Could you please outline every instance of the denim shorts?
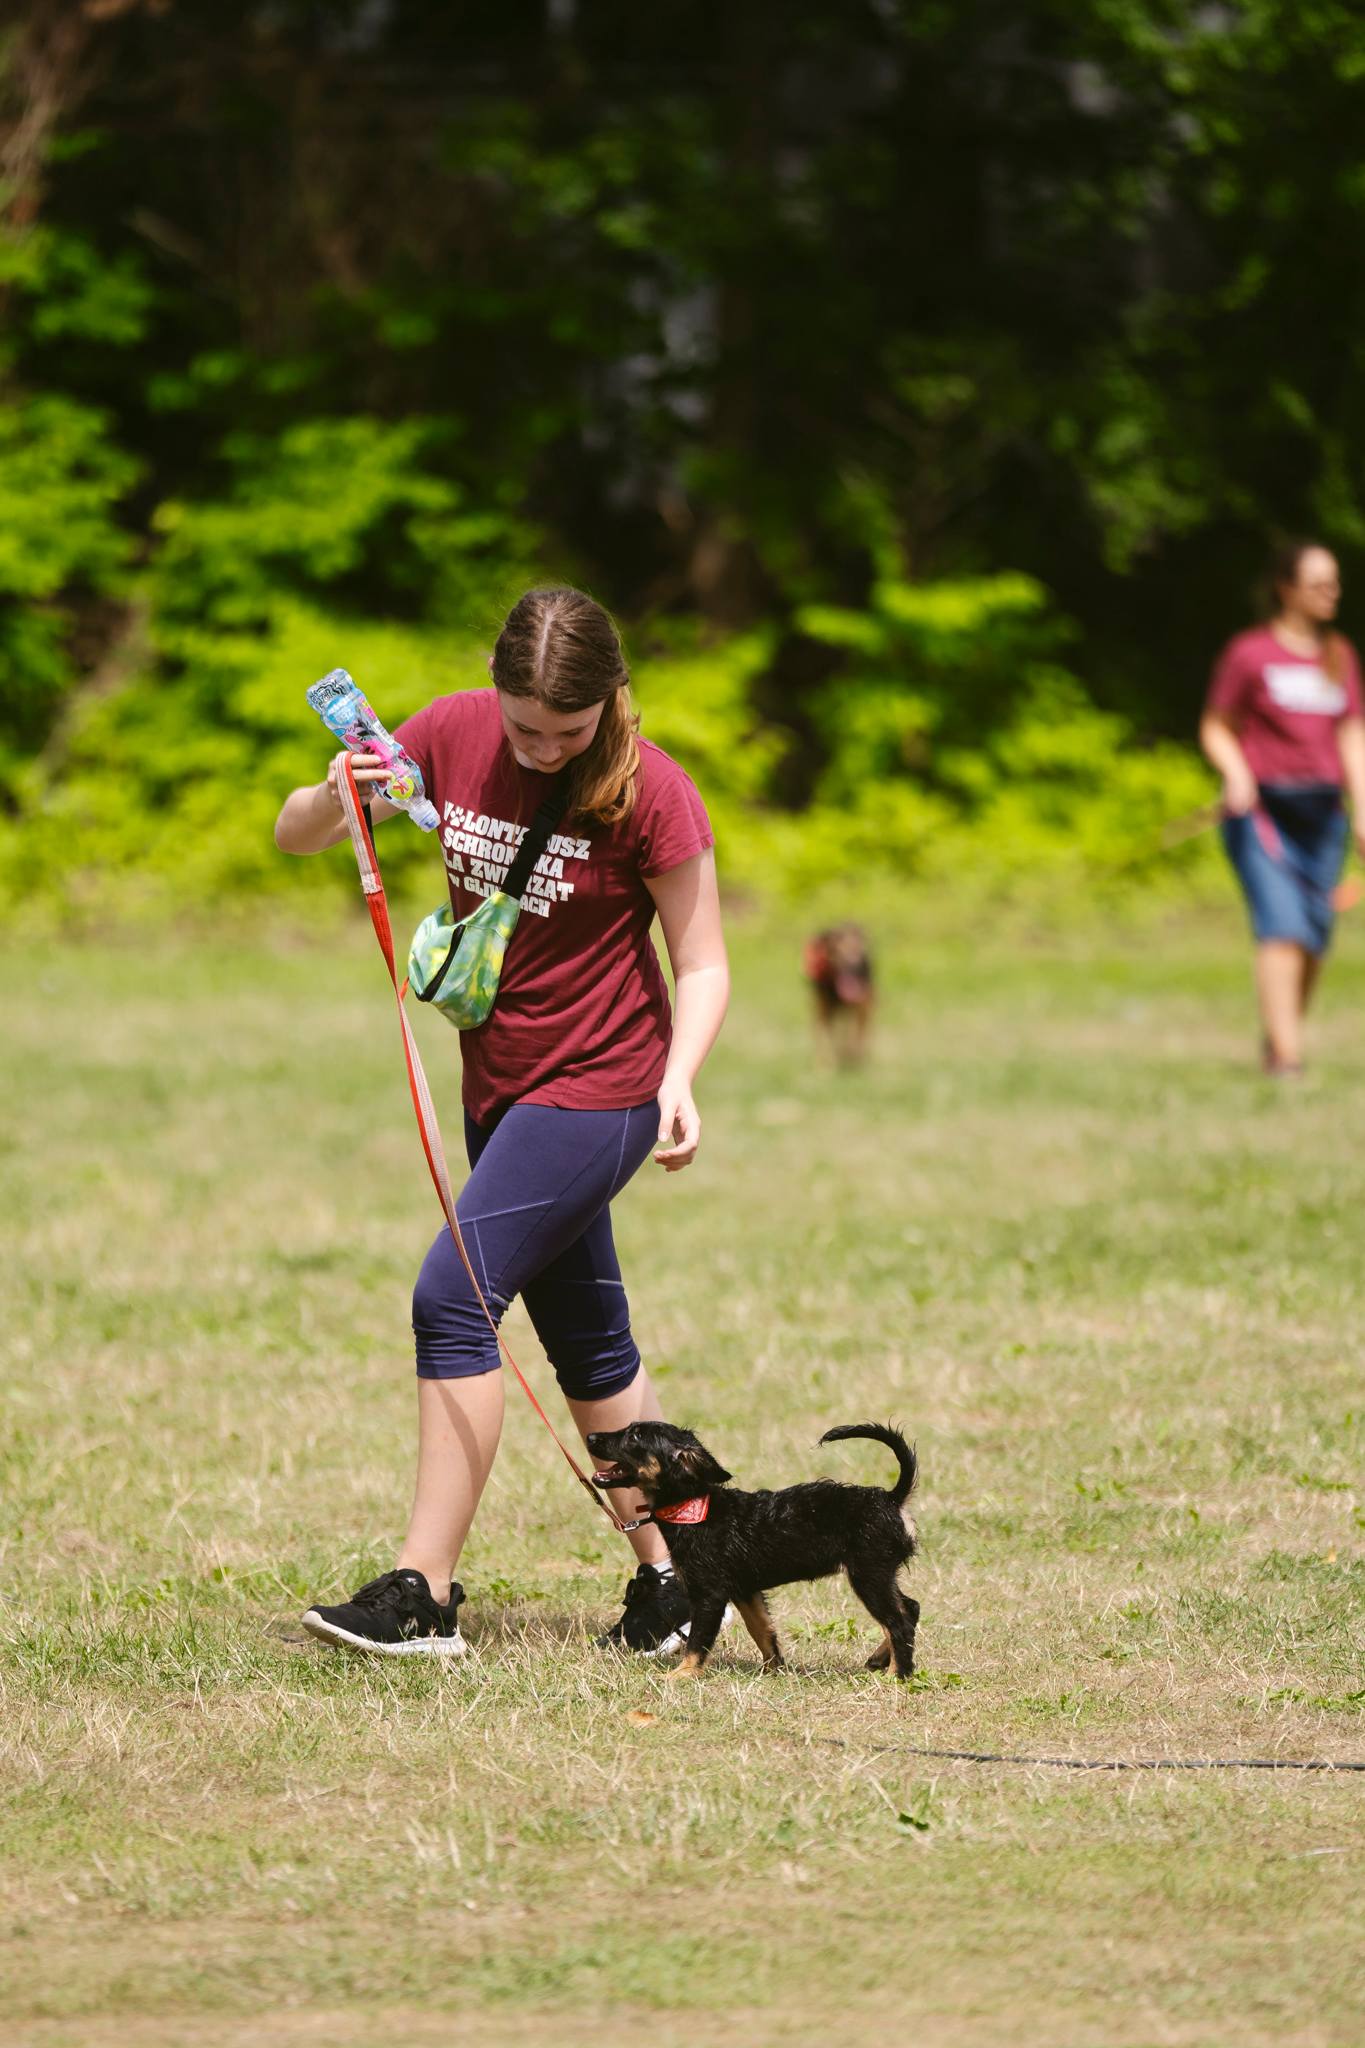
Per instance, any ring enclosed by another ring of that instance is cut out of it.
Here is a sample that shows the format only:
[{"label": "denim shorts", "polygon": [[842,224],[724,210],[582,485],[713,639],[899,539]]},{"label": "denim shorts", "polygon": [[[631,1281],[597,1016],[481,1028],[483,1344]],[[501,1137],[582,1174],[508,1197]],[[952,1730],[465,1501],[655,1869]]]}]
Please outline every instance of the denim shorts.
[{"label": "denim shorts", "polygon": [[1279,941],[1295,943],[1314,955],[1324,954],[1330,943],[1334,919],[1332,896],[1341,874],[1347,848],[1348,820],[1340,789],[1332,784],[1262,786],[1257,807],[1245,816],[1225,816],[1221,828],[1225,849],[1242,885],[1256,942]]}]

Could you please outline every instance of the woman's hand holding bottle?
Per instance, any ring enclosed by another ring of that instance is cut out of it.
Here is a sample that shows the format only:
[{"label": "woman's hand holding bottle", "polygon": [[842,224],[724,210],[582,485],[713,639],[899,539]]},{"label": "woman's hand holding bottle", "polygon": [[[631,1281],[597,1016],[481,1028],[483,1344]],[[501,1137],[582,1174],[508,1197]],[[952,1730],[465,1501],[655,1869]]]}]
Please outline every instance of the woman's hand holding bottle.
[{"label": "woman's hand holding bottle", "polygon": [[342,750],[330,761],[326,778],[327,794],[338,818],[344,817],[341,789],[342,783],[342,763],[349,761],[363,803],[378,793],[378,787],[389,780],[392,771],[377,754],[366,752],[348,753]]}]

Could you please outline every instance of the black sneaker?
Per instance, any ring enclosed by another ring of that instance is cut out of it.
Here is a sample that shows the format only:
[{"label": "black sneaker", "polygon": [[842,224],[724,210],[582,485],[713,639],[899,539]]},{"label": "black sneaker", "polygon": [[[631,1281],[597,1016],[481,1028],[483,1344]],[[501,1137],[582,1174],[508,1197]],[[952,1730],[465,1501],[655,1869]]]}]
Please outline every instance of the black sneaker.
[{"label": "black sneaker", "polygon": [[312,1607],[302,1618],[302,1625],[310,1634],[327,1644],[382,1655],[436,1654],[454,1658],[465,1654],[467,1646],[458,1629],[458,1609],[464,1599],[464,1589],[456,1582],[444,1607],[433,1600],[425,1575],[413,1568],[391,1571],[359,1589],[348,1602],[332,1607]]},{"label": "black sneaker", "polygon": [[649,1657],[665,1657],[683,1648],[690,1630],[690,1606],[681,1581],[676,1574],[664,1576],[653,1566],[642,1562],[625,1588],[623,1616],[610,1630],[595,1639],[597,1648],[624,1648]]}]

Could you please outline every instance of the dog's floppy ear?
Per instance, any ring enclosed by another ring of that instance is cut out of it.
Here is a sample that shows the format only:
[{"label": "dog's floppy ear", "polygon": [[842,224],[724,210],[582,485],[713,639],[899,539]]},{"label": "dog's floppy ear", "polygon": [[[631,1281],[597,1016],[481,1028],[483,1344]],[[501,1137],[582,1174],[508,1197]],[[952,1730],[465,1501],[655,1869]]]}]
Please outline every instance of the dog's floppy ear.
[{"label": "dog's floppy ear", "polygon": [[682,1448],[678,1454],[678,1462],[686,1473],[700,1484],[707,1487],[723,1485],[733,1477],[699,1442]]}]

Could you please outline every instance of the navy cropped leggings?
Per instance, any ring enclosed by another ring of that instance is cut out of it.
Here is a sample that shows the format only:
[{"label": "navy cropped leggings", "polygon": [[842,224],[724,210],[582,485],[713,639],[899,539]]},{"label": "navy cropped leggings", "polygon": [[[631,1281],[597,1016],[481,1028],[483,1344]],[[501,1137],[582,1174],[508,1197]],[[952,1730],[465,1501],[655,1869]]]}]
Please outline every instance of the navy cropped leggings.
[{"label": "navy cropped leggings", "polygon": [[[609,1203],[636,1171],[657,1140],[658,1108],[654,1101],[626,1110],[572,1110],[516,1103],[488,1126],[465,1119],[466,1146],[472,1170],[456,1203],[462,1235],[494,1319],[499,1322],[511,1300],[520,1293],[564,1393],[576,1399],[599,1399],[621,1390],[635,1378],[640,1365],[611,1228]],[[498,1368],[501,1358],[448,1228],[444,1226],[423,1263],[413,1296],[413,1318],[418,1376],[439,1379],[479,1375]]]}]

